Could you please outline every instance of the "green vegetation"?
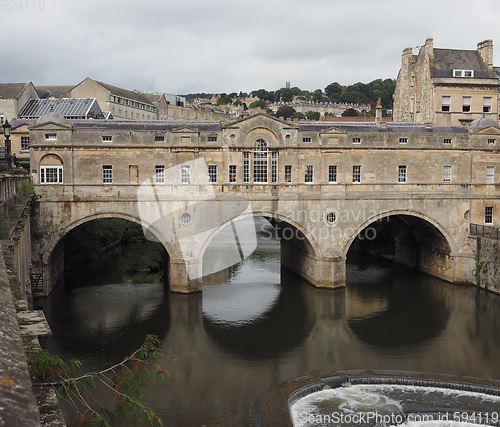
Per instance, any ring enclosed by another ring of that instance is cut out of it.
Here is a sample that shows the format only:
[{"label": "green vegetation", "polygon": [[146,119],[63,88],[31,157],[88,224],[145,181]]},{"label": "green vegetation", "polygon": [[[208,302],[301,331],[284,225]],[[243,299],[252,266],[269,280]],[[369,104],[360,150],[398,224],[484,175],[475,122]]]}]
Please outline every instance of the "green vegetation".
[{"label": "green vegetation", "polygon": [[[337,82],[330,83],[323,90],[318,88],[312,91],[307,90],[303,90],[297,87],[287,88],[282,88],[272,91],[261,89],[251,91],[250,95],[258,98],[266,103],[281,102],[292,102],[294,99],[306,101],[363,104],[368,104],[375,108],[378,98],[381,98],[382,106],[386,109],[392,109],[393,100],[392,99],[395,88],[396,80],[392,79],[377,79],[367,83],[357,82],[355,84],[344,86]],[[236,99],[249,95],[240,91],[239,94],[233,92],[229,94],[221,93],[217,104],[221,105],[234,104],[239,101]],[[201,93],[184,95],[188,101],[192,101],[196,98],[205,98],[210,99],[215,94]],[[266,108],[259,104],[258,108]],[[254,108],[251,104],[249,108]]]},{"label": "green vegetation", "polygon": [[[97,372],[88,373],[77,377],[73,377],[75,369],[80,369],[83,365],[77,360],[71,360],[67,363],[58,356],[48,351],[27,343],[28,369],[35,386],[48,386],[55,387],[61,399],[65,400],[71,407],[76,415],[73,424],[78,425],[108,426],[119,425],[163,425],[161,419],[151,410],[146,406],[147,396],[146,387],[158,379],[164,379],[166,372],[160,365],[154,362],[162,352],[159,347],[160,341],[154,335],[148,335],[141,347],[121,362],[107,369]],[[115,398],[117,411],[111,412],[101,406],[92,396],[91,392],[100,382],[112,392]]]},{"label": "green vegetation", "polygon": [[143,241],[145,238],[140,224],[133,223],[129,221],[117,218],[105,218],[88,222],[81,225],[70,232],[65,238],[65,263],[69,266],[92,261],[97,259],[108,249],[123,243],[131,243]]}]

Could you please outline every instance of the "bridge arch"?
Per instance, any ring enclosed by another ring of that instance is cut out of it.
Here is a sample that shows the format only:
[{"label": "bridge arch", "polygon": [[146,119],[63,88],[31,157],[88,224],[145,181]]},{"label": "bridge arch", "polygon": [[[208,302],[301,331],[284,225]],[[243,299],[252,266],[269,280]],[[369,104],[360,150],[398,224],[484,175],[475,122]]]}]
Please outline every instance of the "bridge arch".
[{"label": "bridge arch", "polygon": [[[49,241],[45,248],[43,261],[47,262],[58,243],[71,231],[77,227],[93,220],[109,218],[115,218],[122,219],[142,225],[143,221],[139,218],[129,214],[113,212],[106,212],[84,216],[73,222],[63,223],[59,229],[59,233],[55,234]],[[171,258],[179,255],[178,254],[178,250],[173,246],[165,242],[161,243]],[[147,228],[154,236],[158,236],[162,234],[152,225],[148,225]]]},{"label": "bridge arch", "polygon": [[[391,210],[376,214],[356,227],[347,240],[343,250],[343,256],[345,260],[354,241],[361,233],[373,224],[380,220],[387,219],[388,223],[392,219],[397,234],[394,239],[395,250],[394,259],[396,263],[415,268],[432,275],[451,282],[455,281],[456,267],[456,257],[459,252],[455,241],[451,234],[440,223],[429,216],[418,211],[400,210]],[[365,238],[370,239],[369,235],[365,232]]]},{"label": "bridge arch", "polygon": [[237,216],[226,221],[215,228],[211,232],[200,246],[197,254],[197,258],[202,259],[205,252],[209,245],[216,235],[232,223],[245,219],[259,217],[270,218],[292,226],[292,227],[299,232],[297,234],[298,240],[302,241],[306,248],[313,256],[317,256],[320,252],[319,247],[314,237],[304,226],[293,219],[285,215],[267,210],[253,210],[244,212]]}]

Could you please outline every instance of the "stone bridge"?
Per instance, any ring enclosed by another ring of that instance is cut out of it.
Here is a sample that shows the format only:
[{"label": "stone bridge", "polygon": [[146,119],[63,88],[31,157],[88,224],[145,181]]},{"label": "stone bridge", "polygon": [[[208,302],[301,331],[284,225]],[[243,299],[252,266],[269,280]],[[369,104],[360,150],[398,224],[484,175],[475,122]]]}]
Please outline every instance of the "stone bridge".
[{"label": "stone bridge", "polygon": [[500,130],[493,126],[479,128],[437,127],[416,123],[360,124],[317,122],[287,122],[261,113],[226,124],[214,122],[125,122],[94,120],[69,122],[52,113],[30,127],[32,176],[39,199],[38,226],[40,236],[37,267],[43,273],[44,295],[51,291],[64,266],[62,246],[66,234],[84,222],[101,218],[123,218],[143,225],[146,235],[162,242],[168,254],[168,282],[172,291],[188,293],[202,290],[203,275],[216,272],[218,267],[204,265],[203,256],[213,237],[228,226],[232,228],[234,259],[221,262],[230,265],[252,252],[252,237],[243,242],[239,220],[258,216],[268,218],[281,235],[281,259],[283,264],[316,286],[333,288],[345,285],[345,264],[348,251],[356,237],[372,239],[377,229],[369,226],[382,219],[393,224],[395,244],[394,260],[451,282],[475,283],[475,240],[469,237],[469,223],[497,224],[500,209],[498,177],[491,174],[491,167],[499,169],[498,149]]}]

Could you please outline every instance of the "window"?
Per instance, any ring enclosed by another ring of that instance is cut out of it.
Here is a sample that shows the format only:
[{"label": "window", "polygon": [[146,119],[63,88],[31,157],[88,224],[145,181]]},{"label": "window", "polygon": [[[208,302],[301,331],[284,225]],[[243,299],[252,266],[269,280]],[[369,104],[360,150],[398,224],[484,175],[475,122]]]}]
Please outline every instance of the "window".
[{"label": "window", "polygon": [[353,177],[352,182],[355,183],[361,183],[361,165],[353,165]]},{"label": "window", "polygon": [[463,102],[462,111],[465,112],[471,112],[471,97],[469,96],[464,96],[463,98]]},{"label": "window", "polygon": [[191,180],[191,174],[190,165],[181,165],[181,183],[184,184],[190,184]]},{"label": "window", "polygon": [[486,169],[486,183],[491,184],[495,183],[494,182],[494,166],[487,166]]},{"label": "window", "polygon": [[493,224],[493,207],[485,207],[485,223],[488,224]]},{"label": "window", "polygon": [[237,166],[235,165],[230,165],[229,168],[229,181],[230,183],[234,183],[236,182],[237,172]]},{"label": "window", "polygon": [[102,136],[102,142],[111,142],[112,140],[112,136]]},{"label": "window", "polygon": [[48,133],[46,134],[45,135],[45,140],[56,140],[57,138],[56,134],[54,133]]},{"label": "window", "polygon": [[454,69],[453,72],[453,76],[456,77],[474,77],[474,71],[472,70],[464,70]]},{"label": "window", "polygon": [[313,181],[313,166],[311,165],[307,165],[305,168],[305,182],[308,183],[312,183]]},{"label": "window", "polygon": [[450,112],[451,110],[451,96],[442,96],[442,107],[441,111],[444,112]]},{"label": "window", "polygon": [[208,142],[216,142],[217,140],[217,136],[208,136]]},{"label": "window", "polygon": [[496,140],[494,139],[488,139],[488,144],[491,145],[495,144]]},{"label": "window", "polygon": [[310,143],[312,142],[312,138],[310,137],[303,137],[302,141],[305,143]]},{"label": "window", "polygon": [[443,181],[444,183],[448,183],[451,182],[452,171],[452,167],[450,166],[444,166],[443,173]]},{"label": "window", "polygon": [[22,136],[21,139],[21,150],[29,150],[29,137]]},{"label": "window", "polygon": [[405,165],[401,165],[399,166],[398,167],[398,183],[406,183],[407,181],[407,166]]},{"label": "window", "polygon": [[268,146],[267,141],[262,139],[258,139],[254,144],[253,159],[253,181],[256,183],[268,183]]},{"label": "window", "polygon": [[164,136],[155,136],[155,142],[164,142],[165,138]]},{"label": "window", "polygon": [[163,165],[156,165],[155,168],[155,183],[158,184],[164,184],[165,182],[165,166]]},{"label": "window", "polygon": [[250,153],[248,152],[243,152],[243,181],[244,183],[248,183],[250,181],[249,164]]},{"label": "window", "polygon": [[208,166],[209,182],[212,183],[217,183],[217,165],[210,165]]},{"label": "window", "polygon": [[113,173],[112,166],[110,165],[103,165],[102,170],[102,180],[103,184],[111,184],[113,181]]},{"label": "window", "polygon": [[336,214],[333,212],[331,212],[327,213],[325,220],[326,218],[327,223],[331,224],[335,223],[337,218],[336,219]]},{"label": "window", "polygon": [[278,168],[278,153],[277,151],[273,151],[272,153],[271,151],[271,180],[272,184],[277,182]]},{"label": "window", "polygon": [[486,113],[491,113],[492,109],[492,98],[490,97],[483,97],[483,112]]},{"label": "window", "polygon": [[407,144],[408,142],[408,138],[406,137],[400,137],[399,139],[399,143],[402,144]]},{"label": "window", "polygon": [[291,183],[292,179],[292,166],[290,165],[285,165],[285,183]]},{"label": "window", "polygon": [[46,165],[48,166],[40,166],[40,184],[63,184],[63,166],[61,165],[56,166],[52,166]]},{"label": "window", "polygon": [[446,138],[443,140],[443,143],[446,145],[451,145],[452,143],[452,139]]},{"label": "window", "polygon": [[357,137],[356,137],[352,138],[353,145],[354,144],[361,144],[361,138]]},{"label": "window", "polygon": [[328,175],[329,173],[328,181],[331,183],[336,183],[337,181],[337,166],[335,165],[329,165],[329,170]]}]

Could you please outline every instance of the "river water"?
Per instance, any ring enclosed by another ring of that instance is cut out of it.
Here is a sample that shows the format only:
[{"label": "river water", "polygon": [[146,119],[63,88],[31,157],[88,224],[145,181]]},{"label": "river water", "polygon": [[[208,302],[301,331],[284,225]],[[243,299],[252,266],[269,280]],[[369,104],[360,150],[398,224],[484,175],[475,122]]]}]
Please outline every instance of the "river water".
[{"label": "river water", "polygon": [[[263,220],[256,220],[258,246],[251,256],[220,276],[217,284],[205,284],[201,294],[189,295],[171,294],[161,282],[145,283],[130,279],[131,274],[145,268],[152,258],[159,258],[157,246],[151,242],[125,246],[91,265],[70,272],[65,281],[49,298],[40,301],[54,334],[43,342],[43,346],[67,359],[76,358],[83,362],[85,370],[99,370],[118,362],[141,345],[147,334],[156,334],[161,340],[164,353],[158,361],[170,374],[165,380],[151,385],[148,390],[149,404],[167,426],[251,426],[259,424],[259,397],[269,388],[287,380],[308,375],[329,376],[337,370],[364,369],[382,369],[426,372],[500,379],[500,297],[472,287],[453,285],[420,273],[364,259],[349,258],[347,288],[336,290],[317,289],[285,270],[280,271],[279,242],[270,238],[270,226]],[[214,250],[227,248],[222,237],[212,245]],[[112,406],[112,400],[102,396],[103,403]]]}]

